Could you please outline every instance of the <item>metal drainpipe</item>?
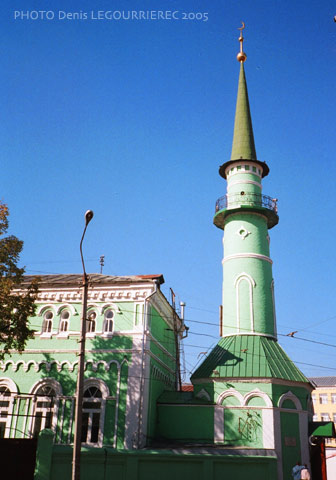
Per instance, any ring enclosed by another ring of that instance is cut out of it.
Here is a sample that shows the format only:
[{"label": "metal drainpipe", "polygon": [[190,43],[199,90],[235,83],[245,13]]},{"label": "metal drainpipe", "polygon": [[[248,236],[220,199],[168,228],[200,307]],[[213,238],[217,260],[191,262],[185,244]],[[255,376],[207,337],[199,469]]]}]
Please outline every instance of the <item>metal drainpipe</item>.
[{"label": "metal drainpipe", "polygon": [[144,365],[145,343],[145,332],[148,326],[147,317],[148,299],[157,293],[158,285],[158,281],[154,279],[155,288],[153,292],[146,297],[144,302],[143,323],[143,328],[142,351],[141,375],[140,380],[140,396],[139,400],[138,423],[137,447],[139,449],[140,439],[140,432],[142,417],[142,412],[141,412],[143,404],[143,400],[144,378]]}]

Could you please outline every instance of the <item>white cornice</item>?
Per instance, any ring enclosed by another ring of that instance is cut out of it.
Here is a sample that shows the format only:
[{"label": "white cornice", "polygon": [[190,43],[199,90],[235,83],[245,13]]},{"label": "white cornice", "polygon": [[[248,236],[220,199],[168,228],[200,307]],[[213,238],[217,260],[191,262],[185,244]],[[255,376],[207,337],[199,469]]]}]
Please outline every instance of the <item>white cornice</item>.
[{"label": "white cornice", "polygon": [[[143,300],[154,291],[154,287],[150,285],[137,284],[137,285],[119,287],[113,286],[90,286],[88,292],[88,302],[102,302],[107,303],[111,301],[136,301]],[[82,301],[82,293],[81,288],[76,287],[60,288],[43,287],[43,284],[39,289],[37,301],[41,302],[52,302],[59,303],[64,302],[69,303]]]}]

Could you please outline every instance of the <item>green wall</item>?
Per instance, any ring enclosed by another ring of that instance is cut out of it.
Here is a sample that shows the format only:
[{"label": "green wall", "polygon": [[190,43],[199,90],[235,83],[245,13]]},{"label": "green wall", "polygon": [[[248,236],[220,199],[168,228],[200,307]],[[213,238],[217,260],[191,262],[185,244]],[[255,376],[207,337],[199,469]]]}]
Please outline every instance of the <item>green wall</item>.
[{"label": "green wall", "polygon": [[[238,450],[232,451],[226,450],[213,455],[208,453],[174,452],[166,450],[128,451],[118,451],[106,448],[99,449],[82,449],[81,458],[81,480],[113,479],[118,480],[184,480],[188,479],[199,480],[244,480],[248,478],[252,480],[268,480],[277,478],[276,463],[276,458],[272,455],[267,456],[263,455],[259,456]],[[64,446],[52,445],[52,432],[46,430],[40,434],[38,446],[35,480],[71,480],[71,470],[72,450],[70,446]]]}]

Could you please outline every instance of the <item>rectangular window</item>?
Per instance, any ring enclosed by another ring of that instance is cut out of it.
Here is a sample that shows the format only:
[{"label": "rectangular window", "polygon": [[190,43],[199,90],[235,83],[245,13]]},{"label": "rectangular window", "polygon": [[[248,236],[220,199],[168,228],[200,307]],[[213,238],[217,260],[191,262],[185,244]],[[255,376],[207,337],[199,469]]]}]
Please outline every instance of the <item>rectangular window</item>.
[{"label": "rectangular window", "polygon": [[256,172],[256,167],[253,166],[252,169],[253,172]]},{"label": "rectangular window", "polygon": [[313,420],[314,422],[318,421],[318,415],[316,414],[313,415]]},{"label": "rectangular window", "polygon": [[245,171],[250,170],[250,166],[249,165],[245,165],[245,170],[247,170]]},{"label": "rectangular window", "polygon": [[322,404],[328,404],[328,395],[326,394],[320,394],[319,397],[319,403]]},{"label": "rectangular window", "polygon": [[241,170],[241,165],[238,165],[237,167],[237,171]]},{"label": "rectangular window", "polygon": [[330,417],[328,413],[321,413],[321,421],[330,421]]},{"label": "rectangular window", "polygon": [[313,395],[311,396],[313,404],[315,405],[316,403],[316,395]]},{"label": "rectangular window", "polygon": [[331,396],[331,403],[336,404],[336,393],[332,393]]}]

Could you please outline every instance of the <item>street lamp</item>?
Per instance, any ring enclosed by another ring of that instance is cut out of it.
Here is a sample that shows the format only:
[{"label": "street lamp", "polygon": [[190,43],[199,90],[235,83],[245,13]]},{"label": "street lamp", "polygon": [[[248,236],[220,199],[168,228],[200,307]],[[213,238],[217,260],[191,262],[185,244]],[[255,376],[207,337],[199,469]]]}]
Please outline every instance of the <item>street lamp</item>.
[{"label": "street lamp", "polygon": [[83,281],[82,285],[83,289],[82,302],[82,307],[81,330],[79,344],[80,342],[78,370],[76,394],[75,407],[75,428],[73,452],[72,471],[72,480],[80,480],[80,463],[81,443],[82,421],[82,410],[83,396],[84,374],[85,346],[86,324],[87,305],[88,287],[88,278],[86,273],[82,249],[82,245],[88,224],[92,219],[94,214],[92,210],[87,210],[85,214],[85,226],[80,243],[80,251],[83,270]]}]

